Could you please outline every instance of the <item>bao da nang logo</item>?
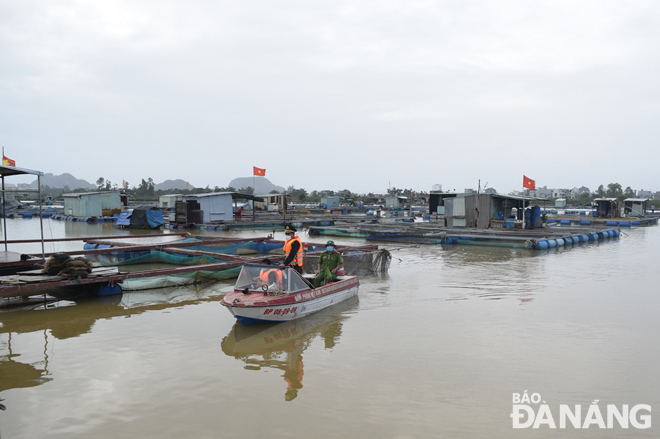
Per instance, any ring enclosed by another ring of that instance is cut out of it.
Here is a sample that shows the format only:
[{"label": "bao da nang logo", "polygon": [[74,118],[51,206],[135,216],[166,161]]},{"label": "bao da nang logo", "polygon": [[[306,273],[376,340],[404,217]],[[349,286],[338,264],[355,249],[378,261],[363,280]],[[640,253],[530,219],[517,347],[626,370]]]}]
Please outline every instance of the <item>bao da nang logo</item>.
[{"label": "bao da nang logo", "polygon": [[646,429],[651,428],[651,406],[646,404],[629,405],[601,404],[598,398],[587,405],[575,404],[561,404],[552,407],[544,401],[539,393],[529,393],[526,389],[522,394],[513,392],[513,404],[511,416],[513,428],[538,428],[563,429],[569,428],[580,429],[598,428],[603,429],[624,428]]}]

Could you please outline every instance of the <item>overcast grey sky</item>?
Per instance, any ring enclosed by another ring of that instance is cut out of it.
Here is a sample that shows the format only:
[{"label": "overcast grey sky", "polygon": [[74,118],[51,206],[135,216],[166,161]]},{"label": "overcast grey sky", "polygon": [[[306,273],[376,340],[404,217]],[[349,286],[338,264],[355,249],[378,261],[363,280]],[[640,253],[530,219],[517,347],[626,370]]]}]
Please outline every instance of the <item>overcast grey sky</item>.
[{"label": "overcast grey sky", "polygon": [[660,190],[658,140],[660,132],[660,2],[591,0],[569,1],[456,0],[450,1],[260,1],[45,1],[0,1],[0,142],[18,166],[56,174],[69,173],[94,183],[98,177],[135,184],[150,176],[157,182],[181,177],[196,186],[225,186],[235,177],[252,176],[252,165],[268,169],[266,177],[276,184],[314,189],[349,189],[356,192],[383,192],[390,186],[427,190],[437,183],[448,189],[476,188],[478,180],[502,193],[521,189],[523,174],[548,187],[596,186],[614,182],[637,189]]}]

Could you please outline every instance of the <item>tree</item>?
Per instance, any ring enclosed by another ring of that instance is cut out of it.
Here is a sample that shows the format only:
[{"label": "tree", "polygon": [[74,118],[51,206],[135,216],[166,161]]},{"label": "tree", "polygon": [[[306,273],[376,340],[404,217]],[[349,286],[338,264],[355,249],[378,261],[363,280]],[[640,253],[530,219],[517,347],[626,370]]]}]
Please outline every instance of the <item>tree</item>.
[{"label": "tree", "polygon": [[96,183],[98,190],[102,190],[105,184],[105,179],[102,177],[100,177],[96,182]]},{"label": "tree", "polygon": [[147,195],[151,196],[155,195],[154,194],[155,185],[152,178],[150,176],[147,181],[147,186],[148,184],[147,191]]},{"label": "tree", "polygon": [[604,189],[604,187],[602,184],[598,187],[597,192],[598,197],[602,198],[605,197],[606,193]]},{"label": "tree", "polygon": [[609,185],[608,183],[608,188],[606,193],[607,197],[612,198],[617,198],[623,195],[622,186],[618,183],[610,183]]},{"label": "tree", "polygon": [[298,190],[297,197],[300,202],[303,202],[307,200],[308,194],[306,190],[302,188]]},{"label": "tree", "polygon": [[625,189],[623,196],[624,196],[624,198],[635,198],[636,195],[634,190],[629,186]]},{"label": "tree", "polygon": [[308,195],[306,190],[301,188],[297,189],[293,186],[289,186],[286,191],[289,200],[294,201],[299,201],[301,202],[306,200]]}]

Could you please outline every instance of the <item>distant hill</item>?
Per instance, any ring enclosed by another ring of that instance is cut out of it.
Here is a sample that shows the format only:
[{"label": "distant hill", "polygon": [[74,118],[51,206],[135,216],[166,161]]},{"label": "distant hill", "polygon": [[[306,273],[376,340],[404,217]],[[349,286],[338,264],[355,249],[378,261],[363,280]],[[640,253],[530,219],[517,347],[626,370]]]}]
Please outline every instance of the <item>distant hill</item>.
[{"label": "distant hill", "polygon": [[155,185],[155,190],[169,190],[174,189],[176,190],[181,189],[194,189],[194,186],[190,185],[187,185],[185,180],[179,179],[174,180],[166,180],[163,182]]},{"label": "distant hill", "polygon": [[[268,180],[267,178],[263,177],[256,177],[256,190],[253,192],[258,195],[268,194],[272,191],[276,191],[279,193],[284,193],[285,188],[280,186],[275,185]],[[237,189],[248,187],[253,187],[255,184],[255,179],[252,177],[235,178],[227,185]]]},{"label": "distant hill", "polygon": [[[51,173],[46,173],[41,180],[42,186],[48,186],[52,188],[63,188],[67,186],[72,190],[81,188],[82,189],[96,189],[97,186],[81,179],[76,178],[69,173],[65,173],[57,176]],[[29,187],[38,188],[38,180],[34,180]]]}]

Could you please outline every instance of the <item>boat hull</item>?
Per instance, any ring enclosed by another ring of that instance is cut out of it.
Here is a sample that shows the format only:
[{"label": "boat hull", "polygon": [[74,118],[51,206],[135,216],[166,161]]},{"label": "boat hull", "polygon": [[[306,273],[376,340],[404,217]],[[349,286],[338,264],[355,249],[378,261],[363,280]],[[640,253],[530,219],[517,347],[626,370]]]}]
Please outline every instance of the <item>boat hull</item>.
[{"label": "boat hull", "polygon": [[332,283],[317,289],[291,294],[286,298],[276,300],[280,303],[264,303],[257,298],[254,302],[247,302],[243,301],[239,304],[233,303],[236,298],[242,298],[242,292],[236,291],[227,295],[221,302],[236,318],[239,323],[244,324],[274,323],[290,321],[304,317],[327,308],[357,295],[359,286],[357,277],[349,280]]}]

